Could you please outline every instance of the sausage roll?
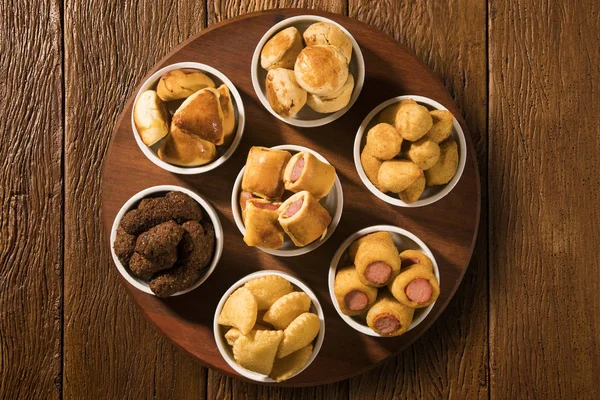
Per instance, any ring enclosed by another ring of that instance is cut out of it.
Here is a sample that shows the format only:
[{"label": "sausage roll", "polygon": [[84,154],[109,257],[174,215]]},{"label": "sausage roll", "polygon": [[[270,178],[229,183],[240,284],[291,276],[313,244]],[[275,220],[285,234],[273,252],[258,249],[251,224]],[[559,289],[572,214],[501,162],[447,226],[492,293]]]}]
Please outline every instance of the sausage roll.
[{"label": "sausage roll", "polygon": [[340,309],[345,315],[354,316],[363,313],[374,303],[377,297],[377,289],[363,284],[358,277],[354,266],[347,267],[338,269],[334,282],[334,293]]},{"label": "sausage roll", "polygon": [[384,292],[371,308],[367,314],[366,320],[369,327],[379,334],[387,336],[399,336],[406,332],[409,328],[412,322],[414,314],[414,309],[398,303],[389,293]]},{"label": "sausage roll", "polygon": [[437,299],[440,293],[440,287],[437,279],[430,269],[424,264],[415,263],[402,271],[389,286],[390,291],[397,300],[406,306],[413,308],[424,308],[434,303]]},{"label": "sausage roll", "polygon": [[296,246],[301,247],[305,246],[318,239],[325,237],[328,227],[332,220],[332,218],[328,211],[307,191],[302,191],[292,196],[283,203],[280,208],[279,221],[284,230],[290,237]]},{"label": "sausage roll", "polygon": [[354,260],[358,277],[365,285],[373,287],[383,287],[392,281],[398,274],[400,270],[400,260],[397,249],[389,232],[385,231],[381,231],[367,235],[359,239],[352,244],[349,250],[351,256]]},{"label": "sausage roll", "polygon": [[277,249],[284,245],[284,236],[283,231],[278,221],[278,210],[281,203],[272,203],[263,199],[250,199],[246,201],[245,214],[245,226],[246,232],[243,239],[248,246],[255,246],[268,249]]},{"label": "sausage roll", "polygon": [[285,167],[292,155],[288,152],[283,150],[273,150],[263,147],[254,146],[250,149],[245,167],[242,183],[242,190],[253,194],[259,197],[273,200],[281,198],[284,192],[283,174]]},{"label": "sausage roll", "polygon": [[304,151],[296,154],[288,162],[284,172],[284,179],[285,189],[296,193],[300,191],[305,190],[309,192],[318,200],[326,196],[330,191],[334,184],[335,178],[335,168],[329,164],[321,161],[309,152]]}]

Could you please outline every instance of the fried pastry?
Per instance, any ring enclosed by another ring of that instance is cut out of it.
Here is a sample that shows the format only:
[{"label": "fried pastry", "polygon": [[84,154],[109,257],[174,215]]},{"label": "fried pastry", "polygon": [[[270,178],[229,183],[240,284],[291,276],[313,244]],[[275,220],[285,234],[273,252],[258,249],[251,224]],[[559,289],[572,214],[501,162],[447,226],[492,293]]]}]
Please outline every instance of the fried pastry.
[{"label": "fried pastry", "polygon": [[261,65],[263,69],[270,70],[276,68],[280,68],[293,69],[298,54],[302,51],[303,47],[302,37],[299,32],[295,27],[289,27],[276,34],[266,42],[261,51]]},{"label": "fried pastry", "polygon": [[298,373],[308,362],[313,352],[313,346],[310,344],[282,358],[276,358],[271,372],[270,377],[278,382],[278,383],[288,379]]},{"label": "fried pastry", "polygon": [[354,260],[356,268],[357,277],[364,285],[372,287],[382,287],[386,285],[396,277],[400,270],[400,260],[398,255],[398,251],[390,233],[386,231],[380,231],[362,237],[353,243],[349,250],[351,256]]},{"label": "fried pastry", "polygon": [[280,199],[284,193],[284,189],[283,175],[285,167],[292,156],[288,151],[282,150],[272,150],[264,147],[254,146],[249,151],[242,182],[242,190],[262,198],[273,200]]},{"label": "fried pastry", "polygon": [[338,269],[334,281],[334,292],[339,307],[343,314],[353,316],[361,314],[368,310],[370,306],[374,303],[377,297],[377,289],[366,285],[359,279],[354,265],[347,267]]},{"label": "fried pastry", "polygon": [[394,126],[386,123],[379,123],[368,130],[364,151],[366,151],[371,155],[381,160],[389,160],[395,157],[400,151],[402,143],[402,137],[397,132]]},{"label": "fried pastry", "polygon": [[416,202],[420,197],[424,191],[426,183],[425,175],[423,173],[409,186],[404,190],[398,193],[400,199],[407,204],[412,204]]},{"label": "fried pastry", "polygon": [[373,156],[367,151],[364,148],[361,153],[360,158],[361,164],[366,174],[368,179],[381,191],[378,180],[378,174],[382,164],[382,161],[377,158]]},{"label": "fried pastry", "polygon": [[219,100],[223,116],[223,144],[226,145],[230,144],[234,136],[235,123],[236,123],[235,117],[235,113],[232,101],[231,94],[228,87],[223,83],[217,90],[219,94]]},{"label": "fried pastry", "polygon": [[426,181],[428,186],[440,185],[447,184],[454,176],[458,168],[459,157],[458,150],[458,146],[456,142],[451,139],[440,144],[440,156],[438,162],[425,172]]},{"label": "fried pastry", "polygon": [[176,126],[172,124],[171,132],[162,144],[158,151],[158,157],[164,161],[171,164],[190,167],[204,165],[211,162],[215,159],[217,154],[216,147],[213,143],[202,139],[195,135],[183,132]]},{"label": "fried pastry", "polygon": [[329,164],[321,161],[311,153],[306,151],[302,151],[294,155],[288,162],[283,175],[285,189],[296,193],[305,190],[309,192],[318,200],[326,196],[330,191],[334,184],[336,175],[335,168]]},{"label": "fried pastry", "polygon": [[388,192],[398,193],[408,188],[423,173],[419,167],[411,161],[405,160],[394,160],[392,161],[384,161],[381,166],[378,173],[378,182],[382,191]]},{"label": "fried pastry", "polygon": [[215,145],[223,145],[225,136],[223,123],[224,123],[223,111],[221,107],[219,90],[212,88],[206,88],[196,92],[187,98],[174,113],[173,118],[173,124],[183,132],[189,134],[196,136]]},{"label": "fried pastry", "polygon": [[294,67],[294,71],[298,84],[308,92],[320,96],[336,97],[348,79],[348,65],[345,57],[339,48],[329,45],[315,45],[304,48],[298,56]]},{"label": "fried pastry", "polygon": [[430,112],[433,123],[432,127],[427,134],[429,138],[438,144],[449,138],[452,133],[454,117],[452,113],[446,110],[434,110]]},{"label": "fried pastry", "polygon": [[406,100],[401,102],[395,117],[395,126],[399,134],[405,139],[411,141],[416,141],[425,135],[432,127],[433,123],[432,118],[427,108],[411,100]]},{"label": "fried pastry", "polygon": [[390,293],[382,292],[376,302],[371,308],[367,314],[366,320],[369,327],[379,334],[386,336],[398,336],[408,331],[412,322],[414,314],[414,308],[407,307],[394,299]]},{"label": "fried pastry", "polygon": [[215,84],[213,80],[205,74],[198,70],[192,69],[178,69],[176,70],[169,71],[162,75],[157,85],[156,91],[159,97],[164,101],[169,101],[187,98],[199,90],[209,87],[215,87]]},{"label": "fried pastry", "polygon": [[156,92],[152,90],[147,90],[140,95],[135,104],[133,112],[133,119],[138,133],[144,144],[150,147],[166,136],[169,132],[169,114],[165,105],[158,96]]},{"label": "fried pastry", "polygon": [[349,64],[351,59],[353,47],[351,39],[336,25],[328,22],[318,22],[309,26],[305,31],[303,35],[304,40],[307,46],[322,45],[333,45],[340,49]]},{"label": "fried pastry", "polygon": [[307,191],[302,191],[295,194],[285,201],[280,208],[279,223],[290,237],[296,246],[301,247],[308,245],[318,239],[324,238],[327,233],[327,230],[332,220],[332,218],[328,211]]},{"label": "fried pastry", "polygon": [[310,93],[307,98],[307,103],[310,108],[319,113],[331,113],[339,111],[348,105],[350,101],[354,87],[354,79],[353,75],[349,73],[346,81],[339,92],[335,97],[320,96]]},{"label": "fried pastry", "polygon": [[424,308],[434,303],[437,299],[440,293],[440,287],[437,279],[431,270],[427,266],[417,263],[403,269],[400,273],[389,286],[389,290],[398,301],[404,305],[413,308]]},{"label": "fried pastry", "polygon": [[427,170],[438,162],[440,155],[440,148],[437,143],[426,136],[425,136],[420,139],[411,143],[409,148],[406,154],[408,159],[415,163],[417,166],[423,170]]},{"label": "fried pastry", "polygon": [[267,98],[271,107],[277,114],[287,118],[292,117],[298,113],[306,103],[307,99],[307,92],[298,84],[293,70],[280,68],[272,69],[267,73],[265,85]]},{"label": "fried pastry", "polygon": [[249,370],[265,375],[269,375],[273,367],[274,360],[281,342],[284,337],[283,331],[252,330],[252,331],[239,337],[235,342],[233,346],[233,352],[234,358],[239,365]]},{"label": "fried pastry", "polygon": [[398,102],[388,106],[378,115],[377,120],[378,123],[385,123],[389,124],[393,126],[395,125],[395,118],[399,108],[403,102]]},{"label": "fried pastry", "polygon": [[278,210],[281,203],[272,203],[267,200],[261,199],[249,199],[246,203],[244,222],[246,231],[243,240],[249,246],[255,246],[267,249],[277,249],[284,245],[284,233],[278,221]]},{"label": "fried pastry", "polygon": [[277,358],[282,358],[310,344],[317,336],[320,330],[320,321],[318,315],[307,312],[300,315],[292,321],[284,331],[282,340],[277,351]]},{"label": "fried pastry", "polygon": [[270,275],[252,279],[245,283],[244,287],[250,290],[256,300],[258,309],[260,311],[269,309],[279,298],[293,291],[293,287],[287,279],[277,275]]},{"label": "fried pastry", "polygon": [[309,311],[311,303],[310,297],[305,292],[291,292],[279,298],[272,304],[263,317],[263,321],[268,323],[277,329],[286,329],[293,320],[301,314]]},{"label": "fried pastry", "polygon": [[230,326],[237,328],[244,335],[251,331],[256,322],[258,309],[257,302],[251,291],[245,287],[240,287],[228,297],[218,317],[218,324]]},{"label": "fried pastry", "polygon": [[416,250],[409,249],[401,252],[399,256],[401,260],[401,268],[406,268],[414,264],[420,264],[425,266],[429,271],[433,271],[433,264],[430,258],[420,251]]}]

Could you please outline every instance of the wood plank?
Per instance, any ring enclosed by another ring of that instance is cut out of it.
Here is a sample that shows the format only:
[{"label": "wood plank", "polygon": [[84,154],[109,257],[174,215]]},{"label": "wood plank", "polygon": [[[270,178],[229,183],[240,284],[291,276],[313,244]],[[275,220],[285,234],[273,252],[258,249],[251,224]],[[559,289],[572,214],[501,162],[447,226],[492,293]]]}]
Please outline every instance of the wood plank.
[{"label": "wood plank", "polygon": [[[215,371],[209,370],[207,393],[209,399],[260,399],[264,398],[283,399],[289,398],[294,399],[348,399],[348,388],[347,381],[310,388],[287,388],[267,387],[239,381],[221,374]],[[217,0],[208,2],[208,25],[249,12],[277,8],[293,7],[315,9],[347,14],[347,1],[341,0],[308,0],[292,1],[288,0],[274,2],[262,0],[258,1],[238,0],[231,2]]]},{"label": "wood plank", "polygon": [[206,370],[170,343],[149,325],[126,294],[110,258],[102,233],[100,215],[100,185],[102,161],[118,114],[143,75],[170,49],[204,27],[206,18],[205,3],[192,0],[115,2],[66,0],[64,9],[65,23],[66,128],[65,161],[65,266],[64,397],[70,398],[205,398]]},{"label": "wood plank", "polygon": [[[463,281],[451,303],[430,330],[415,344],[396,358],[372,371],[351,380],[349,393],[353,399],[370,398],[385,399],[392,398],[488,398],[488,374],[487,370],[488,342],[487,280],[486,195],[483,189],[479,236],[474,254]],[[482,187],[486,187],[487,166],[486,37],[486,3],[479,0],[455,0],[447,2],[431,2],[423,1],[409,2],[350,0],[349,15],[380,29],[410,48],[440,77],[455,99],[465,118],[477,151]]]},{"label": "wood plank", "polygon": [[597,65],[600,54],[600,23],[598,2],[589,0],[572,5],[565,3],[527,1],[517,3],[489,2],[490,96],[489,197],[490,207],[490,324],[491,398],[559,398],[600,399],[600,257],[598,250],[600,215],[600,176],[598,172],[600,156],[600,70]]},{"label": "wood plank", "polygon": [[62,207],[63,203],[61,170],[63,134],[62,81],[62,45],[60,11],[60,0],[36,0],[27,2],[0,1],[0,133],[2,140],[0,151],[0,291],[0,398],[33,398],[56,399],[61,397],[62,231]]}]

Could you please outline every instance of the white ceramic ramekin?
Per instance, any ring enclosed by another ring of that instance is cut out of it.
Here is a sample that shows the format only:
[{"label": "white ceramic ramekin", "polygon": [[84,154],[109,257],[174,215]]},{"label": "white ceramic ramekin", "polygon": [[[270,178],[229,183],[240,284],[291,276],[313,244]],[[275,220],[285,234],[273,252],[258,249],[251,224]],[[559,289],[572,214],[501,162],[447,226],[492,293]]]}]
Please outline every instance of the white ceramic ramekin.
[{"label": "white ceramic ramekin", "polygon": [[[326,235],[322,240],[318,240],[304,247],[296,247],[289,237],[286,237],[283,247],[277,250],[258,248],[266,253],[277,256],[286,257],[298,256],[314,250],[327,241],[337,227],[341,218],[343,207],[343,193],[341,184],[336,172],[336,177],[334,185],[329,194],[319,201],[328,211],[332,217],[332,221],[329,227]],[[232,211],[236,224],[242,235],[245,235],[245,228],[239,203],[239,198],[241,191],[241,184],[245,168],[244,166],[239,173],[235,181],[232,192],[231,203]],[[281,145],[270,148],[274,150],[286,150],[294,154],[303,151],[309,152],[319,159],[320,161],[328,163],[326,159],[318,153],[305,147],[293,145]]]},{"label": "white ceramic ramekin", "polygon": [[178,296],[189,292],[200,286],[211,274],[217,265],[222,254],[223,248],[223,231],[222,226],[217,214],[211,205],[203,198],[192,191],[178,186],[170,185],[163,185],[148,188],[139,192],[128,200],[122,207],[115,218],[111,231],[110,242],[112,258],[119,272],[127,282],[137,289],[149,294],[154,295],[147,282],[133,275],[130,270],[123,265],[115,253],[114,248],[114,244],[118,228],[122,218],[127,212],[135,207],[143,198],[164,195],[168,192],[173,191],[177,191],[185,193],[195,200],[202,207],[205,217],[209,218],[214,227],[215,235],[215,249],[210,264],[206,267],[198,281],[190,287],[174,294],[171,296]]},{"label": "white ceramic ramekin", "polygon": [[273,275],[281,276],[290,282],[296,290],[300,290],[306,293],[311,299],[311,306],[310,311],[318,315],[320,322],[320,330],[315,340],[312,354],[305,366],[291,377],[298,375],[303,371],[313,362],[320,350],[324,339],[325,331],[325,325],[324,314],[318,299],[310,288],[301,281],[287,273],[273,270],[265,270],[256,272],[248,275],[233,284],[224,294],[218,304],[215,312],[213,326],[215,340],[218,348],[221,354],[230,367],[243,376],[254,381],[266,383],[276,383],[276,381],[265,375],[245,369],[238,364],[233,357],[232,348],[228,345],[224,336],[229,328],[218,324],[218,318],[225,303],[229,296],[236,290],[250,280],[255,278]]},{"label": "white ceramic ramekin", "polygon": [[[343,267],[351,265],[350,257],[347,254],[347,250],[352,243],[362,237],[375,232],[386,231],[390,232],[399,252],[410,249],[421,251],[431,259],[433,265],[434,273],[439,283],[440,279],[438,266],[432,253],[428,247],[417,236],[410,232],[395,226],[385,225],[378,225],[362,229],[349,236],[340,246],[334,255],[330,264],[328,279],[328,283],[330,295],[333,304],[340,317],[350,326],[354,329],[364,334],[376,337],[389,337],[381,335],[371,329],[366,323],[364,317],[353,317],[343,314],[340,309],[334,291],[334,285],[335,277],[338,267]],[[431,311],[435,303],[426,307],[415,311],[414,318],[409,329],[412,329],[423,321]],[[349,265],[339,265],[344,261],[348,261]],[[384,286],[378,290],[388,290]]]},{"label": "white ceramic ramekin", "polygon": [[[234,139],[228,147],[222,146],[217,147],[218,157],[213,161],[205,165],[194,167],[177,166],[166,162],[160,159],[157,154],[155,149],[156,145],[152,146],[148,146],[143,143],[135,125],[132,112],[131,119],[132,129],[136,142],[141,150],[151,162],[163,169],[174,173],[188,175],[203,173],[214,169],[221,165],[232,156],[241,141],[244,129],[245,121],[245,112],[241,97],[238,91],[231,81],[223,74],[216,69],[207,65],[195,62],[182,62],[167,66],[157,71],[146,80],[138,92],[134,101],[133,110],[140,95],[145,91],[155,87],[161,76],[167,72],[178,69],[196,69],[206,74],[214,81],[217,86],[223,84],[227,85],[232,97],[232,101],[236,117],[236,130]],[[169,108],[169,110],[172,114],[176,109]],[[178,101],[173,103],[178,105]]]},{"label": "white ceramic ramekin", "polygon": [[[356,101],[363,87],[365,74],[365,65],[363,55],[357,42],[347,29],[336,22],[327,18],[313,15],[302,15],[286,19],[276,24],[267,31],[259,42],[254,52],[251,64],[251,76],[254,89],[259,99],[263,105],[273,116],[286,123],[294,126],[303,127],[317,127],[327,124],[336,120],[346,113]],[[268,40],[278,32],[288,27],[293,26],[297,28],[301,34],[312,24],[318,22],[326,22],[334,24],[342,30],[350,39],[353,45],[353,51],[352,58],[349,64],[349,72],[355,77],[355,84],[349,104],[342,109],[336,112],[328,114],[317,113],[305,105],[301,111],[292,118],[285,118],[273,111],[266,96],[266,90],[265,83],[267,71],[262,68],[260,64],[260,56],[262,49]]]},{"label": "white ceramic ramekin", "polygon": [[370,112],[360,125],[355,139],[353,153],[355,166],[362,181],[373,194],[382,200],[393,205],[403,207],[419,207],[431,204],[441,199],[445,196],[455,187],[463,172],[466,162],[467,148],[464,133],[456,118],[454,118],[452,137],[458,143],[459,161],[456,173],[448,184],[430,187],[426,187],[419,200],[409,205],[396,196],[391,196],[382,192],[373,185],[367,176],[362,166],[360,159],[360,154],[366,142],[366,135],[369,129],[374,126],[377,115],[387,107],[403,100],[412,99],[431,110],[448,110],[443,105],[427,97],[412,95],[405,95],[396,97],[385,101]]}]

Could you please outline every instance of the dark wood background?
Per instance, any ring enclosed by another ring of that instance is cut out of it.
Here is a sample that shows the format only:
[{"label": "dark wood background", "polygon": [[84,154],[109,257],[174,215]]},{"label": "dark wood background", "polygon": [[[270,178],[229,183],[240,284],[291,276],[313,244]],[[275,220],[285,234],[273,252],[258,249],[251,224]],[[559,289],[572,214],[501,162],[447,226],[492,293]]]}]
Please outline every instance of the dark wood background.
[{"label": "dark wood background", "polygon": [[[346,399],[432,398],[457,399],[600,398],[600,208],[600,63],[600,7],[595,0],[573,2],[465,0],[433,1],[332,0],[324,1],[231,1],[151,0],[109,2],[101,0],[49,0],[0,1],[0,204],[0,398],[75,398]],[[99,199],[102,162],[116,118],[141,78],[172,47],[211,24],[245,12],[282,7],[311,7],[345,14],[375,26],[414,50],[442,79],[462,111],[477,148],[484,197],[479,241],[471,265],[454,299],[432,328],[416,343],[394,359],[361,376],[335,384],[304,389],[269,388],[237,381],[202,367],[153,330],[127,296],[103,244]]]}]

